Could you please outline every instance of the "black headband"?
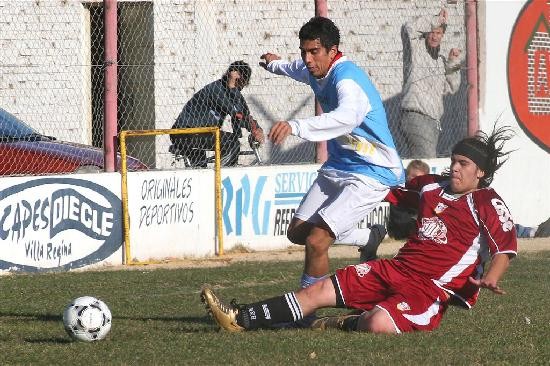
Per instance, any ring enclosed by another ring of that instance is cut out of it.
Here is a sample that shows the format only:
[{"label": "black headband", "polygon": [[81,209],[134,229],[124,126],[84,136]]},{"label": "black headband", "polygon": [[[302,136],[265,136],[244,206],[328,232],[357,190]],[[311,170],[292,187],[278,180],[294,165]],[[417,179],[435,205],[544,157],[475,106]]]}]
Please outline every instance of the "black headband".
[{"label": "black headband", "polygon": [[452,154],[462,155],[472,160],[481,170],[485,171],[487,167],[488,153],[483,147],[468,140],[464,140],[457,143],[453,149]]}]

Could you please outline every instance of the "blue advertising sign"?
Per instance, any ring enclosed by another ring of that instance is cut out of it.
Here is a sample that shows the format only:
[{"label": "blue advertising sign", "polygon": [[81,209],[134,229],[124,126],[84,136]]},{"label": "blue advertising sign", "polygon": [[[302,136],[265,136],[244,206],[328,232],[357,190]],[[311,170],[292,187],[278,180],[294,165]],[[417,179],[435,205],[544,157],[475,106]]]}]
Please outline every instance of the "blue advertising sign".
[{"label": "blue advertising sign", "polygon": [[317,175],[316,169],[306,171],[285,171],[268,175],[245,174],[228,176],[223,179],[222,183],[223,205],[222,215],[225,234],[239,236],[245,235],[286,236],[286,232],[291,219],[296,209]]}]

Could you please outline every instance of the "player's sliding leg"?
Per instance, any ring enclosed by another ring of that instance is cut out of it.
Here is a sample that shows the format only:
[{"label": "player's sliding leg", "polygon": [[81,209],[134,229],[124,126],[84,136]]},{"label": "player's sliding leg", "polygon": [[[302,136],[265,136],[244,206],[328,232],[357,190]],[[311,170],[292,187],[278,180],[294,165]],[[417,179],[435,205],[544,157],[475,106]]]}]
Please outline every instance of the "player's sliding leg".
[{"label": "player's sliding leg", "polygon": [[299,321],[319,308],[336,306],[336,296],[334,286],[331,279],[327,278],[307,288],[302,289],[297,292],[293,292],[254,303],[238,305],[233,302],[228,305],[221,302],[211,289],[207,287],[202,290],[201,297],[209,312],[220,327],[226,330],[234,332],[238,331],[271,328],[277,324]]}]

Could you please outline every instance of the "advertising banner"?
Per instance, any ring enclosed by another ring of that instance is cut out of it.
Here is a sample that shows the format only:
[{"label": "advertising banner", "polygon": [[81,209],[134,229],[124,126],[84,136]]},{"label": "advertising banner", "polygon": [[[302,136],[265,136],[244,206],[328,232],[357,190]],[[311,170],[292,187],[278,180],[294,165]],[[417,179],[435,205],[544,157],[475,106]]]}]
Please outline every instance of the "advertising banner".
[{"label": "advertising banner", "polygon": [[0,270],[21,271],[27,272],[68,270],[98,263],[107,259],[115,263],[121,263],[121,247],[122,239],[120,187],[119,174],[93,174],[69,177],[35,177],[3,178],[0,183]]},{"label": "advertising banner", "polygon": [[[93,265],[122,264],[122,209],[119,173],[103,173],[65,176],[39,177],[10,177],[0,180],[0,270],[35,272],[68,270]],[[137,261],[159,260],[173,258],[214,256],[217,252],[215,195],[213,170],[135,171],[128,174],[128,203],[130,222],[130,259]],[[240,245],[253,250],[283,249],[292,244],[286,237],[294,213],[317,175],[318,165],[289,165],[228,169],[222,169],[222,207],[221,211],[225,251]],[[388,204],[383,203],[359,223],[359,227],[387,223]],[[448,162],[448,158],[428,161],[434,173],[439,173]]]},{"label": "advertising banner", "polygon": [[177,170],[173,171],[160,171],[132,172],[128,173],[128,204],[130,216],[130,255],[132,260],[143,261],[168,258],[193,257],[209,256],[216,254],[215,229],[216,231],[215,210],[214,176],[213,170]]},{"label": "advertising banner", "polygon": [[[253,167],[245,169],[227,169],[222,171],[223,221],[224,231],[224,244],[226,249],[239,244],[255,249],[279,249],[288,247],[291,243],[286,237],[290,222],[302,199],[316,177],[320,165],[288,165],[282,166]],[[367,227],[373,224],[386,224],[388,219],[389,204],[384,202],[358,224],[359,227]],[[429,159],[425,161],[430,165],[431,173],[438,174],[444,171],[450,163],[450,159]],[[407,159],[403,165],[409,164]]]}]

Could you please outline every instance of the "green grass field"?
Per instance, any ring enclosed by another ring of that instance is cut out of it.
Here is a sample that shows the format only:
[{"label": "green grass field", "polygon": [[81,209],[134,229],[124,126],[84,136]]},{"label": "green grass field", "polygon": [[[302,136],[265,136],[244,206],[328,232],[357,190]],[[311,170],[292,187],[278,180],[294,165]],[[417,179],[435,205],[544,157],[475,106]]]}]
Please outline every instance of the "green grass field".
[{"label": "green grass field", "polygon": [[[226,267],[191,269],[81,272],[32,275],[12,275],[0,277],[1,291],[0,320],[0,364],[116,364],[135,365],[182,364],[205,365],[228,364],[250,365],[329,364],[359,365],[376,364],[414,365],[530,364],[550,365],[550,252],[526,253],[515,260],[502,284],[508,294],[500,297],[485,291],[471,312],[451,307],[438,331],[397,336],[378,336],[361,333],[347,333],[334,330],[323,332],[304,330],[263,331],[233,334],[218,331],[198,299],[201,284],[208,283],[217,288],[220,296],[228,301],[235,296],[242,303],[280,294],[296,287],[302,266],[301,262],[236,263]],[[113,327],[106,339],[95,343],[73,342],[64,331],[62,323],[62,309],[71,299],[83,295],[100,297],[108,304],[113,314]],[[354,260],[333,260],[333,266],[341,266]],[[323,313],[335,313],[343,310],[326,309]]]}]

